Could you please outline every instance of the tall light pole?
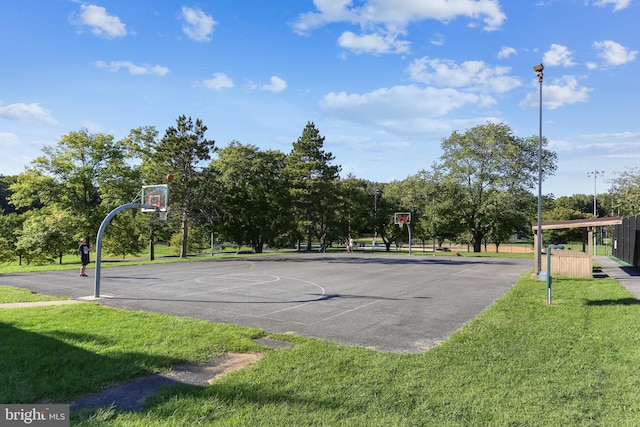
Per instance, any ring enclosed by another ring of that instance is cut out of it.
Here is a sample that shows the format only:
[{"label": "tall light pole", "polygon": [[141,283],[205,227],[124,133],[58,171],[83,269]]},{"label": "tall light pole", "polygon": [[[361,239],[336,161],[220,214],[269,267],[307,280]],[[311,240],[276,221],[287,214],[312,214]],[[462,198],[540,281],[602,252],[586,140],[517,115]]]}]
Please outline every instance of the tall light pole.
[{"label": "tall light pole", "polygon": [[377,238],[377,202],[378,196],[380,196],[382,192],[381,190],[375,188],[374,193],[374,235],[372,247],[372,251],[376,250],[375,249],[376,242]]},{"label": "tall light pole", "polygon": [[433,253],[435,256],[436,248],[436,212],[435,195],[435,191],[432,197],[433,197],[433,220],[432,218],[433,224],[432,230],[433,238]]},{"label": "tall light pole", "polygon": [[[597,216],[597,176],[603,176],[605,172],[597,170],[590,171],[586,173],[588,177],[593,176],[594,180],[594,186],[593,207],[593,214],[595,219]],[[597,253],[597,233],[594,227],[594,234],[593,238],[594,242],[594,257]]]},{"label": "tall light pole", "polygon": [[542,94],[543,72],[544,68],[542,63],[533,67],[539,82],[539,138],[538,161],[538,211],[537,244],[537,251],[536,255],[537,261],[537,276],[540,277],[541,267],[542,235]]}]

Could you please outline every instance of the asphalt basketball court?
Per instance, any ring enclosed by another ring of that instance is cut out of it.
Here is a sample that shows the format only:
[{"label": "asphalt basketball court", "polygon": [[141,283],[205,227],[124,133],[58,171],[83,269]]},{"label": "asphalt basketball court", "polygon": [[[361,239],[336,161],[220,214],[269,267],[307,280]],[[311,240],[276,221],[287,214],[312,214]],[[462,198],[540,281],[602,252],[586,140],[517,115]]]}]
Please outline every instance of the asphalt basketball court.
[{"label": "asphalt basketball court", "polygon": [[[294,334],[321,338],[340,343],[362,346],[384,351],[407,353],[421,352],[441,342],[490,305],[516,283],[520,275],[532,269],[531,260],[502,258],[476,258],[356,252],[331,254],[311,253],[225,259],[205,259],[200,261],[101,268],[99,304],[128,309],[151,311],[198,318],[215,322],[257,327],[269,332]],[[95,269],[88,269],[89,278],[79,277],[77,270],[52,272],[0,275],[0,284],[27,288],[39,293],[62,297],[93,299]]]}]

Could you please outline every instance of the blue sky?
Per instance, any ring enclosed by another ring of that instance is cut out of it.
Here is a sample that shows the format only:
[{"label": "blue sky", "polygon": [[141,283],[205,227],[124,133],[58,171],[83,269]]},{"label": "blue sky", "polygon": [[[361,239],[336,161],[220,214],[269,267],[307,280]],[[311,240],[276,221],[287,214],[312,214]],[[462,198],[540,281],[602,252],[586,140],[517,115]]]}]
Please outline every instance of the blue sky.
[{"label": "blue sky", "polygon": [[[46,145],[54,145],[64,133],[84,128],[124,138],[132,128],[153,124],[161,134],[182,114],[203,120],[208,129],[207,136],[221,148],[233,140],[288,153],[307,123],[313,120],[344,174],[381,182],[398,181],[429,167],[441,156],[440,143],[455,130],[462,132],[486,121],[507,123],[519,137],[539,135],[539,85],[532,66],[544,63],[543,104],[543,132],[558,155],[558,173],[543,182],[543,193],[558,196],[605,191],[615,174],[637,166],[640,155],[639,38],[640,0],[230,0],[187,2],[160,0],[118,0],[86,2],[69,0],[7,0],[0,2],[0,151],[0,175],[20,174]],[[595,181],[588,171],[603,171]]]}]

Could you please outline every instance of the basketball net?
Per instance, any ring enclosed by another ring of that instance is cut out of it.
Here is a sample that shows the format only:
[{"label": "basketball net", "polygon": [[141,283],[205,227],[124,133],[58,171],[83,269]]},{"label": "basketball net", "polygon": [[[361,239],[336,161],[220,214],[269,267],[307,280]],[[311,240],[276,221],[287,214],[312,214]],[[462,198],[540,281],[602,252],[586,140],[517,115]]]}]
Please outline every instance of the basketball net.
[{"label": "basketball net", "polygon": [[159,211],[159,219],[162,221],[166,221],[168,217],[168,210],[166,211]]}]

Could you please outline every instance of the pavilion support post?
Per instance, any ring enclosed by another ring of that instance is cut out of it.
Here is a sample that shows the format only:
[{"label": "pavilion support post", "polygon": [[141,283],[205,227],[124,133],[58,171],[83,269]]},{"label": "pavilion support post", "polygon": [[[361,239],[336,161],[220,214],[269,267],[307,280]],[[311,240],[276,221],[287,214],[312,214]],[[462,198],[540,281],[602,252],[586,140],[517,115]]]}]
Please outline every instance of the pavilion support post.
[{"label": "pavilion support post", "polygon": [[538,274],[537,272],[538,266],[541,266],[541,252],[539,248],[538,247],[538,236],[537,236],[540,231],[538,230],[534,230],[534,273],[532,274],[532,278],[537,279],[538,279]]}]

